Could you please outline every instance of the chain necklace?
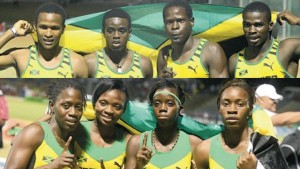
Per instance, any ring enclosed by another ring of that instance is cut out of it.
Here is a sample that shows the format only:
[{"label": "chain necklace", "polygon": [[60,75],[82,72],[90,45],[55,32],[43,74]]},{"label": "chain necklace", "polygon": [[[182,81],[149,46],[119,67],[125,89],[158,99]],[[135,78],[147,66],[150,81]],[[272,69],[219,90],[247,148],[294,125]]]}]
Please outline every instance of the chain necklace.
[{"label": "chain necklace", "polygon": [[[152,131],[152,143],[155,150],[157,150],[156,145],[155,147],[156,141],[155,131]],[[177,137],[175,142],[171,148],[170,147],[169,151],[173,150],[179,139],[180,134],[179,130],[177,136]]]}]

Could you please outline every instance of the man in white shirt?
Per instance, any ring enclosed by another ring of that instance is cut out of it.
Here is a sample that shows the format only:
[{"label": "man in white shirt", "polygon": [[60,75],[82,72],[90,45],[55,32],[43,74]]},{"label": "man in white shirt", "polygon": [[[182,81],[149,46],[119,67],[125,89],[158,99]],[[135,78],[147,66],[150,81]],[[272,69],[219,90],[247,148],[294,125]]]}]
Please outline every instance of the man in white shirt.
[{"label": "man in white shirt", "polygon": [[261,106],[267,113],[271,118],[272,122],[274,126],[280,126],[292,124],[300,122],[300,113],[299,111],[295,112],[292,111],[280,113],[276,113],[277,109],[278,102],[282,100],[283,100],[283,96],[277,93],[277,92],[274,86],[270,84],[263,84],[259,86],[258,86],[255,93],[256,97],[257,104]]}]

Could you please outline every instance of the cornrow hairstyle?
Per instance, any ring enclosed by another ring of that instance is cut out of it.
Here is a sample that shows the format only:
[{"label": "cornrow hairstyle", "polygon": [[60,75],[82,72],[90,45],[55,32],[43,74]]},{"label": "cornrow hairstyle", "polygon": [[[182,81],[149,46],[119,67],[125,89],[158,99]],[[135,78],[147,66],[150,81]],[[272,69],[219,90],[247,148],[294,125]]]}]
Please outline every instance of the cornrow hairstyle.
[{"label": "cornrow hairstyle", "polygon": [[119,18],[123,18],[127,20],[128,22],[128,28],[131,29],[131,18],[129,14],[125,11],[123,9],[117,8],[113,8],[115,9],[112,9],[106,12],[103,17],[102,22],[102,31],[104,34],[105,30],[105,23],[106,19],[115,17]]},{"label": "cornrow hairstyle", "polygon": [[52,81],[51,81],[46,92],[46,96],[47,96],[49,100],[51,100],[55,103],[58,97],[61,93],[64,90],[68,88],[73,88],[81,92],[81,98],[84,103],[84,108],[86,105],[86,90],[79,82],[74,80],[57,79]]},{"label": "cornrow hairstyle", "polygon": [[251,3],[250,3],[244,8],[242,16],[243,14],[243,18],[246,12],[255,12],[264,13],[266,16],[268,22],[271,22],[271,8],[270,10],[269,6],[262,2],[256,1]]},{"label": "cornrow hairstyle", "polygon": [[153,97],[156,92],[158,89],[171,88],[175,88],[177,92],[178,97],[182,105],[185,103],[185,94],[182,88],[176,84],[166,79],[162,79],[162,80],[157,82],[150,90],[149,95],[148,93],[148,98],[150,105],[153,105]]},{"label": "cornrow hairstyle", "polygon": [[226,81],[222,85],[218,95],[217,104],[218,108],[220,108],[220,100],[225,89],[232,87],[238,87],[244,90],[248,93],[248,103],[247,103],[249,108],[251,109],[248,109],[252,111],[254,103],[255,103],[255,93],[251,86],[247,84],[245,80],[241,79],[234,79]]},{"label": "cornrow hairstyle", "polygon": [[36,11],[35,12],[35,22],[37,25],[38,18],[40,13],[52,13],[59,14],[62,18],[62,25],[65,25],[66,14],[64,8],[59,5],[59,4],[51,2],[46,2],[48,3],[45,3],[38,7]]},{"label": "cornrow hairstyle", "polygon": [[163,19],[165,19],[166,14],[166,10],[171,7],[180,7],[184,8],[186,13],[189,19],[190,17],[190,20],[193,16],[193,12],[191,7],[189,3],[185,0],[172,0],[170,1],[164,6],[163,11]]},{"label": "cornrow hairstyle", "polygon": [[126,106],[129,100],[129,96],[127,88],[123,82],[122,80],[116,79],[105,79],[101,80],[95,89],[94,94],[93,92],[92,103],[93,107],[95,107],[95,105],[99,97],[104,93],[108,91],[115,90],[113,89],[119,90],[123,93],[124,93],[126,97],[124,109],[125,111],[126,107]]}]

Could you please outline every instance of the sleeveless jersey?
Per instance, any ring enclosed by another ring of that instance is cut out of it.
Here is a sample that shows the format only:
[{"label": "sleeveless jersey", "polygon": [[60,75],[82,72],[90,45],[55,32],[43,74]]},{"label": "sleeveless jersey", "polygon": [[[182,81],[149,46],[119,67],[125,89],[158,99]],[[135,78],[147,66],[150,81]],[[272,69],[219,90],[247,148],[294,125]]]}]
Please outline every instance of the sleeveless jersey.
[{"label": "sleeveless jersey", "polygon": [[[83,169],[90,168],[88,169],[97,168],[101,168],[100,166],[100,162],[98,162],[102,159],[104,163],[105,168],[110,169],[118,169],[122,168],[123,164],[124,164],[126,147],[127,143],[125,137],[120,140],[114,142],[112,146],[104,148],[94,145],[91,139],[91,132],[90,132],[93,121],[85,121],[87,122],[82,122],[83,127],[85,131],[86,133],[87,131],[87,136],[83,138],[79,138],[75,144],[75,151],[77,155],[78,168]],[[86,145],[87,143],[86,148],[82,148],[85,143]]]},{"label": "sleeveless jersey", "polygon": [[245,54],[245,49],[244,49],[238,53],[237,63],[235,73],[235,77],[238,78],[288,78],[292,77],[284,68],[281,64],[280,60],[278,58],[278,47],[279,41],[277,40],[273,40],[272,44],[267,54],[261,58],[258,62],[254,63],[247,62],[247,61],[244,56]]},{"label": "sleeveless jersey", "polygon": [[61,49],[63,50],[63,55],[60,62],[56,67],[52,68],[47,68],[42,65],[39,60],[38,55],[37,49],[35,45],[34,45],[29,48],[30,50],[30,57],[28,61],[27,65],[25,69],[21,74],[21,78],[72,78],[73,76],[73,69],[71,63],[70,50],[65,48]]},{"label": "sleeveless jersey", "polygon": [[32,158],[30,163],[31,165],[29,166],[35,166],[32,168],[36,168],[45,165],[49,164],[55,160],[60,154],[63,150],[63,149],[57,142],[54,135],[53,134],[48,123],[44,122],[40,122],[39,124],[41,125],[44,131],[44,139],[42,143],[36,150]]},{"label": "sleeveless jersey", "polygon": [[217,134],[219,135],[214,136],[211,138],[210,147],[209,164],[209,168],[214,169],[236,169],[236,162],[240,155],[241,154],[226,153],[222,145],[222,141],[221,134]]},{"label": "sleeveless jersey", "polygon": [[141,67],[141,60],[140,55],[132,51],[132,59],[130,67],[128,70],[120,73],[108,66],[107,61],[107,57],[103,48],[101,51],[97,51],[96,53],[97,63],[97,74],[96,72],[95,78],[143,78],[144,76],[144,74]]},{"label": "sleeveless jersey", "polygon": [[172,60],[172,48],[169,49],[169,55],[167,63],[167,67],[171,67],[176,74],[177,75],[173,78],[209,78],[209,73],[202,63],[202,50],[207,41],[206,39],[201,38],[199,42],[199,44],[194,53],[187,61],[183,62],[177,62]]},{"label": "sleeveless jersey", "polygon": [[[186,169],[186,168],[190,169],[191,165],[192,156],[190,144],[189,139],[189,135],[182,131],[180,131],[179,138],[175,146],[171,151],[167,152],[160,152],[156,151],[152,144],[152,134],[149,133],[154,131],[148,131],[148,136],[150,135],[151,135],[150,140],[149,137],[148,137],[147,142],[147,147],[149,147],[155,153],[152,157],[149,162],[144,168],[145,169],[176,169],[174,168]],[[140,135],[140,145],[142,145],[143,140],[145,132]]]}]

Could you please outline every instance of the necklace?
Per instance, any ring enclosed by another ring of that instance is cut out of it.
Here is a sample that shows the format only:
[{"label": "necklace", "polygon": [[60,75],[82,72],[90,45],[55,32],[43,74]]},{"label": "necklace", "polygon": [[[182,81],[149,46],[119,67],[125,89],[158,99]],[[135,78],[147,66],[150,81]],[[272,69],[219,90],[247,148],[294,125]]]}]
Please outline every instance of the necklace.
[{"label": "necklace", "polygon": [[[113,62],[117,68],[117,72],[120,73],[124,72],[122,71],[122,67],[124,64],[127,58],[127,54],[122,61],[122,58],[120,62],[118,63],[120,64],[117,64]],[[122,62],[122,63],[121,64],[121,62]]]},{"label": "necklace", "polygon": [[[156,137],[155,139],[156,135],[155,137],[155,131],[152,131],[152,143],[155,150],[157,150],[156,145],[155,147],[156,141]],[[180,134],[179,130],[177,136],[177,137],[175,142],[169,150],[169,151],[173,150],[178,141]]]}]

